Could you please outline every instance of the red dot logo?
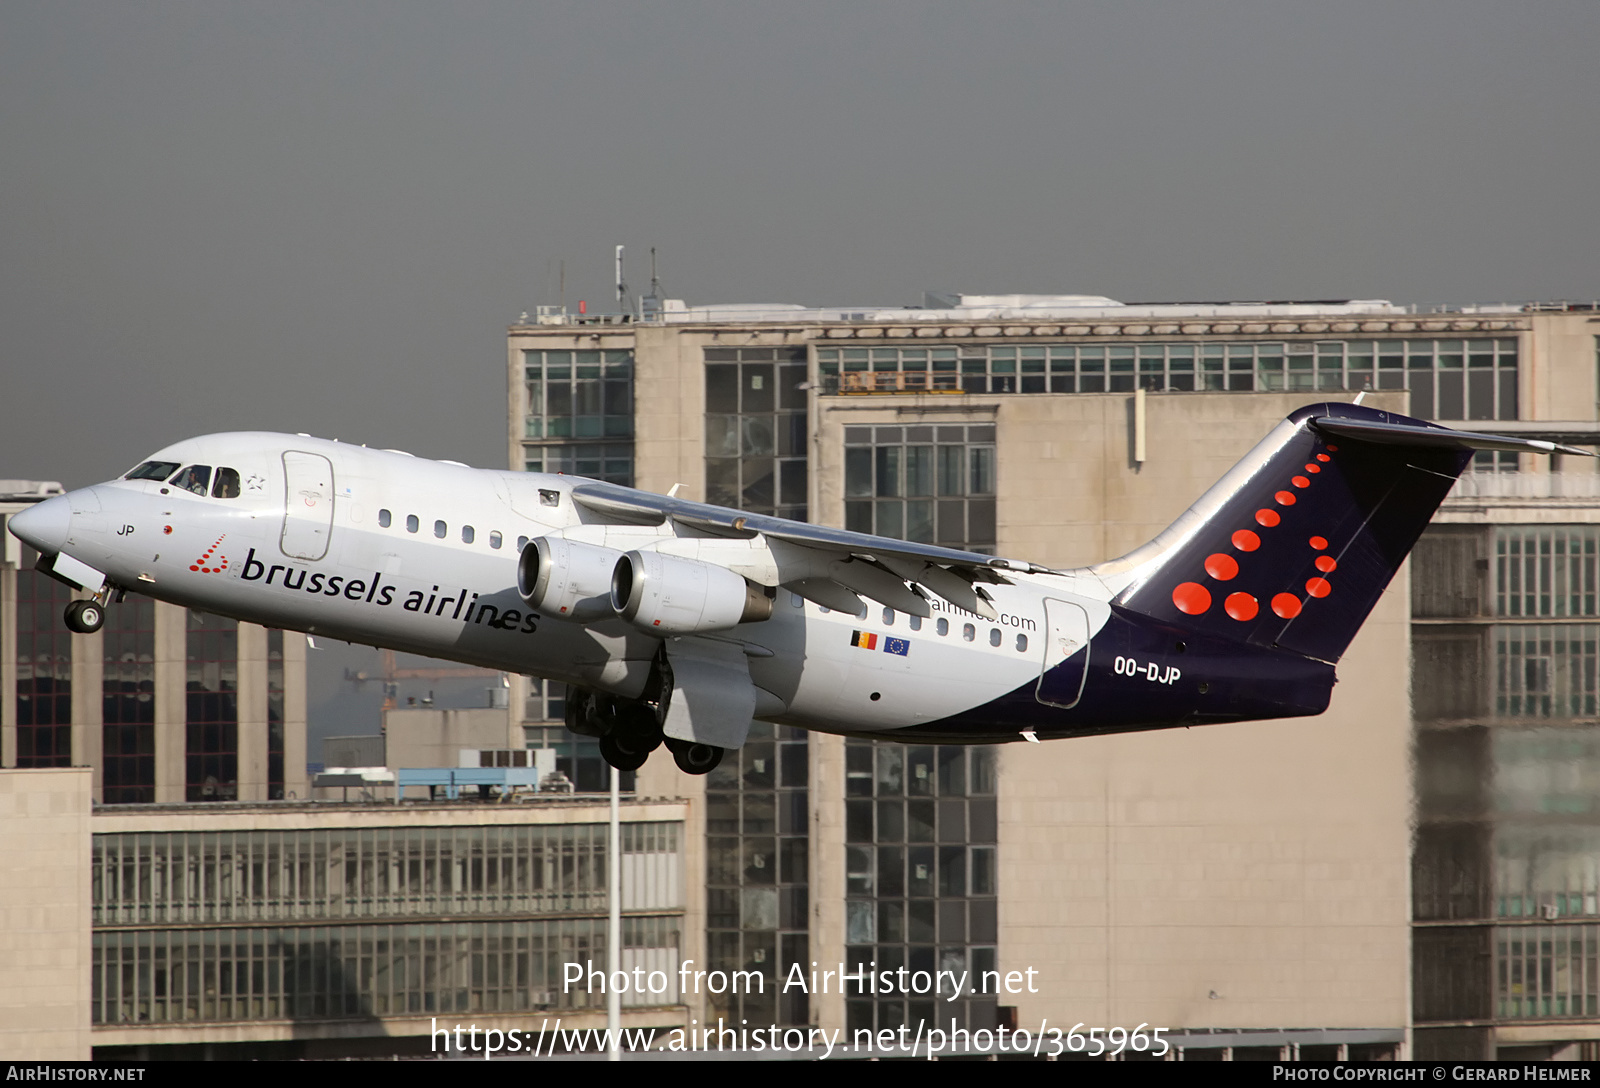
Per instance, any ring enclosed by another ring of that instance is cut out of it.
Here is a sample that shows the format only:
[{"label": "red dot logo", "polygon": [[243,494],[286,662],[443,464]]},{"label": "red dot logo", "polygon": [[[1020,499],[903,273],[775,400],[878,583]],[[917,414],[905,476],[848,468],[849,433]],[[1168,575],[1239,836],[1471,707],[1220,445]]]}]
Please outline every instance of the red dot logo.
[{"label": "red dot logo", "polygon": [[1309,541],[1311,547],[1318,550],[1325,550],[1328,546],[1327,540],[1321,536],[1312,536]]},{"label": "red dot logo", "polygon": [[1211,604],[1211,595],[1205,587],[1193,582],[1185,582],[1174,588],[1172,598],[1175,606],[1181,611],[1190,615],[1200,615],[1207,611]]},{"label": "red dot logo", "polygon": [[1337,562],[1333,557],[1326,555],[1321,555],[1316,558],[1315,565],[1318,570],[1324,573],[1329,573],[1335,570],[1337,566]]},{"label": "red dot logo", "polygon": [[1256,521],[1261,525],[1265,527],[1276,527],[1280,522],[1280,516],[1277,512],[1270,509],[1263,508],[1257,511],[1255,517]]},{"label": "red dot logo", "polygon": [[1306,582],[1306,591],[1311,597],[1326,598],[1331,592],[1331,585],[1325,578],[1315,577]]},{"label": "red dot logo", "polygon": [[1275,614],[1282,618],[1291,619],[1297,616],[1301,610],[1301,602],[1295,595],[1287,593],[1280,593],[1272,598],[1271,607]]},{"label": "red dot logo", "polygon": [[1248,594],[1240,592],[1232,594],[1225,600],[1225,609],[1228,615],[1234,619],[1241,622],[1253,619],[1257,616],[1259,609],[1258,603],[1254,597]]},{"label": "red dot logo", "polygon": [[1309,488],[1310,480],[1304,476],[1294,476],[1291,481],[1294,486],[1298,488]]},{"label": "red dot logo", "polygon": [[1232,534],[1232,545],[1240,551],[1249,552],[1256,551],[1260,546],[1260,538],[1255,532],[1248,530],[1239,530]]},{"label": "red dot logo", "polygon": [[1340,448],[1335,445],[1329,444],[1326,448],[1331,452],[1336,452]]},{"label": "red dot logo", "polygon": [[1220,581],[1232,580],[1238,573],[1239,569],[1237,561],[1225,554],[1218,553],[1210,555],[1205,561],[1204,567],[1208,575]]},{"label": "red dot logo", "polygon": [[1280,491],[1275,494],[1274,498],[1280,505],[1289,506],[1294,505],[1297,500],[1293,494],[1287,491]]},{"label": "red dot logo", "polygon": [[1321,467],[1314,463],[1308,463],[1303,467],[1307,473],[1314,474],[1320,473]]},{"label": "red dot logo", "polygon": [[1317,460],[1321,462],[1326,463],[1331,460],[1328,455],[1324,454],[1317,454]]}]

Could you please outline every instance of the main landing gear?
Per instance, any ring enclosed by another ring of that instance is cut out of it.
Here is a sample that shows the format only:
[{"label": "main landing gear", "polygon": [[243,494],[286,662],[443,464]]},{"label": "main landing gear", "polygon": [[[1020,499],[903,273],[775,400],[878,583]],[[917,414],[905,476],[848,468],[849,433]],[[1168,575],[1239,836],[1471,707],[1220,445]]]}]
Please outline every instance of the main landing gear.
[{"label": "main landing gear", "polygon": [[643,766],[650,754],[665,743],[679,768],[688,774],[706,774],[721,762],[724,748],[666,738],[662,732],[656,707],[644,701],[621,699],[605,693],[582,689],[571,689],[566,706],[566,725],[573,733],[598,738],[601,755],[609,765],[623,771],[633,771]]},{"label": "main landing gear", "polygon": [[704,775],[719,765],[726,750],[716,746],[667,738],[666,744],[680,770],[690,774]]}]

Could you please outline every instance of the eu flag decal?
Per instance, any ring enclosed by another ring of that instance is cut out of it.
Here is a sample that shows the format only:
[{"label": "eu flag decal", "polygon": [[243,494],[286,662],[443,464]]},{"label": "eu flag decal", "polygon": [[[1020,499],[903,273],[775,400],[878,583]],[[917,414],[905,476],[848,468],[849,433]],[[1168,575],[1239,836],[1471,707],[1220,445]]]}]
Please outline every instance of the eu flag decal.
[{"label": "eu flag decal", "polygon": [[884,651],[888,653],[903,656],[908,656],[909,648],[909,640],[892,637],[886,637],[884,641]]},{"label": "eu flag decal", "polygon": [[874,633],[858,631],[853,631],[851,641],[851,646],[872,650],[876,648],[878,636]]}]

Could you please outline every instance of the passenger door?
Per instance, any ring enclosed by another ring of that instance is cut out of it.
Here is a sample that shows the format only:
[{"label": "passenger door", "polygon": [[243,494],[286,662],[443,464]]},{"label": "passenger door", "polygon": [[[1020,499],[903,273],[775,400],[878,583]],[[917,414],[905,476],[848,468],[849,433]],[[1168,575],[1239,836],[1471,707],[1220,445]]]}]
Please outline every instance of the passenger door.
[{"label": "passenger door", "polygon": [[1074,707],[1080,700],[1087,673],[1090,636],[1088,615],[1081,606],[1066,601],[1046,598],[1045,603],[1047,633],[1044,658],[1036,691],[1037,702],[1064,708]]},{"label": "passenger door", "polygon": [[297,451],[286,451],[283,455],[286,494],[284,522],[280,545],[285,556],[308,560],[319,560],[327,554],[334,511],[333,471],[330,460],[321,455]]}]

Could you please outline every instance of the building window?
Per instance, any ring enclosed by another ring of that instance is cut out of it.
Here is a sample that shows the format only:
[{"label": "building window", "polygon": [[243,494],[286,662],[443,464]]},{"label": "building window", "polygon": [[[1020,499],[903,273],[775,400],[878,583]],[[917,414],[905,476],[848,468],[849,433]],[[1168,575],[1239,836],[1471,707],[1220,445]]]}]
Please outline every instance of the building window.
[{"label": "building window", "polygon": [[1495,532],[1496,613],[1505,618],[1600,617],[1600,526],[1574,525],[1570,526],[1518,526],[1497,528]]},{"label": "building window", "polygon": [[[67,587],[32,568],[17,571],[17,637],[16,728],[18,768],[71,766],[71,675],[74,639],[64,625],[62,615],[73,594]],[[24,554],[25,565],[30,568],[38,556],[29,549]]]},{"label": "building window", "polygon": [[237,800],[238,793],[237,621],[189,610],[187,632],[186,801]]},{"label": "building window", "polygon": [[131,596],[109,609],[103,634],[102,765],[102,796],[105,803],[153,803],[155,783],[155,603],[147,598]]},{"label": "building window", "polygon": [[[632,351],[529,351],[524,351],[524,438],[531,440],[524,448],[524,468],[531,472],[568,473],[630,486],[633,478],[633,404],[634,355]],[[558,440],[559,444],[544,445],[547,440]]]},{"label": "building window", "polygon": [[633,353],[629,351],[524,351],[525,403],[525,437],[533,439],[583,439],[630,438],[633,434]]},{"label": "building window", "polygon": [[1594,1017],[1600,1010],[1600,926],[1590,925],[1503,927],[1496,930],[1496,953],[1498,1004],[1497,1015],[1509,1019],[1539,1019],[1563,1017]]},{"label": "building window", "polygon": [[[605,1008],[605,993],[561,984],[564,962],[605,964],[606,828],[602,823],[558,826],[465,826],[95,835],[91,877],[93,918],[92,1021],[96,1024],[263,1020],[355,1020],[442,1012],[494,1014],[538,1009]],[[623,920],[624,961],[666,966],[670,989],[664,994],[626,995],[624,1005],[676,1005],[682,905],[681,824],[624,823],[621,846],[631,914]]]},{"label": "building window", "polygon": [[633,478],[633,448],[631,444],[597,443],[599,444],[524,446],[524,470],[530,472],[563,473],[601,480],[631,487]]},{"label": "building window", "polygon": [[706,440],[706,496],[711,504],[804,521],[807,516],[807,420],[805,348],[705,348]]},{"label": "building window", "polygon": [[809,997],[795,989],[784,992],[782,982],[796,964],[809,978],[808,739],[805,731],[754,721],[744,748],[729,755],[706,779],[707,870],[707,947],[711,970],[754,972],[764,979],[765,993],[710,994],[710,1013],[731,1022],[804,1025],[810,1020]]},{"label": "building window", "polygon": [[860,993],[854,986],[846,991],[847,1030],[897,1028],[903,1024],[944,1022],[952,1018],[968,1028],[994,1024],[996,995],[975,992],[983,972],[996,970],[997,912],[996,885],[997,817],[994,749],[983,747],[934,747],[851,740],[846,742],[846,963],[877,964],[877,971],[965,972],[971,985],[953,1000],[950,991],[935,995]]},{"label": "building window", "polygon": [[996,542],[996,455],[995,424],[845,427],[845,517],[847,529],[913,541],[981,551],[992,550]]},{"label": "building window", "polygon": [[268,798],[281,801],[286,795],[285,772],[285,684],[284,635],[282,630],[268,630],[267,691],[268,732]]},{"label": "building window", "polygon": [[1035,344],[1023,346],[979,343],[927,348],[817,348],[818,374],[824,393],[916,392],[1017,393],[1085,393],[1151,391],[1266,391],[1329,392],[1377,389],[1410,390],[1412,415],[1449,420],[1518,419],[1518,346],[1515,338],[1417,339],[1113,344]]}]

